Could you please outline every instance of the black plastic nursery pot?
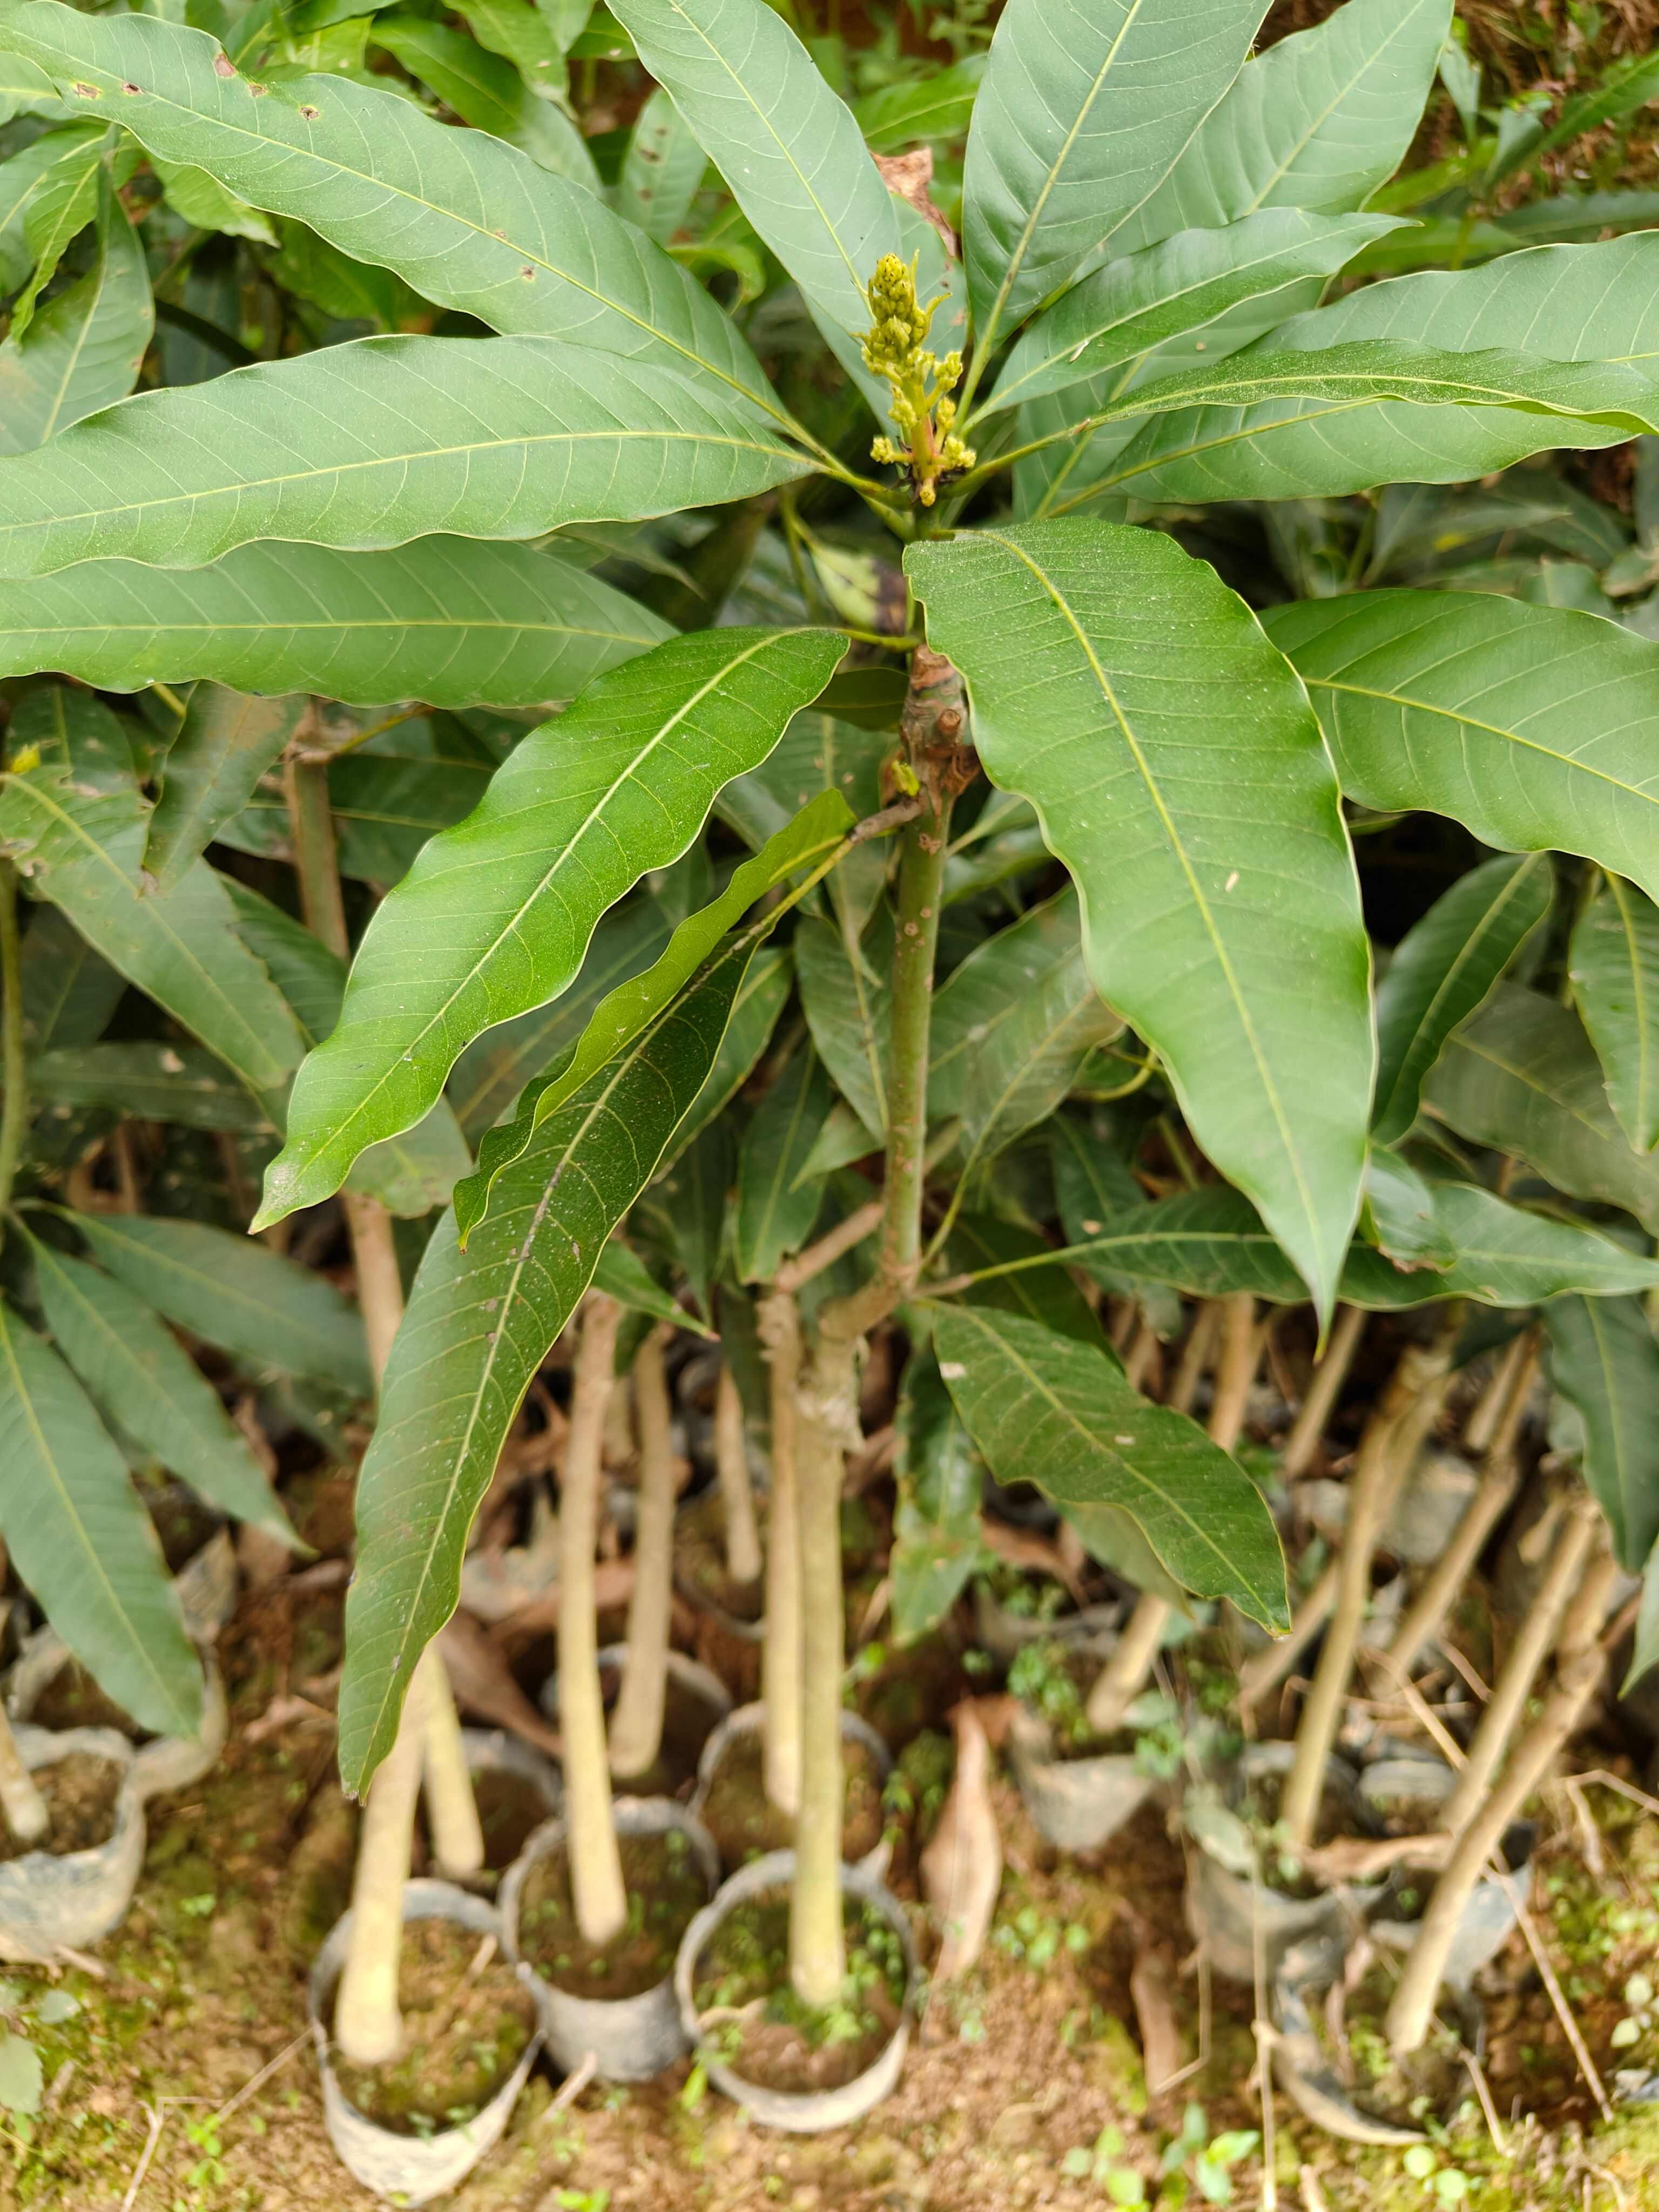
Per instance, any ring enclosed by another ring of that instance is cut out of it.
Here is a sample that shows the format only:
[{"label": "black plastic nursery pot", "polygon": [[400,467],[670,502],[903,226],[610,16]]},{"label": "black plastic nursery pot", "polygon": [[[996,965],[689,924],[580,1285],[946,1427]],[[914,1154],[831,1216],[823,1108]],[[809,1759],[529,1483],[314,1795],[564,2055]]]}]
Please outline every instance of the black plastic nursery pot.
[{"label": "black plastic nursery pot", "polygon": [[688,2046],[699,2049],[711,2082],[761,2124],[782,2131],[810,2135],[853,2124],[890,2095],[902,2073],[920,1994],[920,1978],[911,1931],[903,1908],[873,1874],[843,1863],[841,1871],[842,1895],[879,1914],[899,1943],[905,1978],[903,2002],[893,2032],[876,2057],[853,2078],[833,2087],[811,2091],[781,2089],[747,2079],[709,2043],[696,2001],[698,1970],[714,1940],[732,1915],[744,1905],[790,1888],[794,1876],[794,1853],[782,1850],[757,1858],[732,1875],[687,1929],[675,1965],[674,1986],[681,2031]]}]

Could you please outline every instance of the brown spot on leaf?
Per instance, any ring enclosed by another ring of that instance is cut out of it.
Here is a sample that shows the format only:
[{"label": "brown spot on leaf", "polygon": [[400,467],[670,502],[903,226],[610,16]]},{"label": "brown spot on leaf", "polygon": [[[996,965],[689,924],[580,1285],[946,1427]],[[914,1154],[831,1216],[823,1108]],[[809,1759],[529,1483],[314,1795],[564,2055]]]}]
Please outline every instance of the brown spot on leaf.
[{"label": "brown spot on leaf", "polygon": [[237,74],[234,65],[224,52],[221,52],[215,57],[214,68],[216,74],[222,78],[232,78]]}]

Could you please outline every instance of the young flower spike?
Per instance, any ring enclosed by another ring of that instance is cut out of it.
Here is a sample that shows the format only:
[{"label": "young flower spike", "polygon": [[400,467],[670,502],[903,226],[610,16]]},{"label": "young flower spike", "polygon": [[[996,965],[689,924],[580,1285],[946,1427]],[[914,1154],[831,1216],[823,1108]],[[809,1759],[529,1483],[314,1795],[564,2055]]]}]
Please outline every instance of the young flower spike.
[{"label": "young flower spike", "polygon": [[884,376],[893,391],[888,413],[902,437],[878,436],[871,447],[873,459],[907,469],[916,499],[926,507],[934,504],[939,483],[971,466],[976,456],[951,429],[957,404],[948,396],[963,374],[962,355],[953,350],[940,360],[925,348],[932,318],[944,295],[922,307],[917,301],[915,259],[908,264],[891,254],[882,257],[866,294],[872,321],[862,341],[863,357],[871,372]]}]

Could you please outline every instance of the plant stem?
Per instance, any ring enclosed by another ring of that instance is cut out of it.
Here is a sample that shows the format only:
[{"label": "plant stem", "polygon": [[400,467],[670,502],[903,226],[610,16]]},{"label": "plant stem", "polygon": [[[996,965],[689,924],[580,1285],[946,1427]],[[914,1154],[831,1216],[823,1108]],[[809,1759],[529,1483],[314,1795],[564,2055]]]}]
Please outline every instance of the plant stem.
[{"label": "plant stem", "polygon": [[411,1678],[397,1736],[371,1783],[360,1834],[353,1891],[351,1936],[335,2003],[334,2034],[343,2056],[355,2065],[380,2064],[398,2056],[404,2038],[398,2001],[404,1887],[409,1877],[415,1808],[421,1782],[429,1677],[418,1663]]},{"label": "plant stem", "polygon": [[660,1750],[665,1698],[672,1601],[672,1543],[676,1470],[672,1433],[672,1409],[664,1351],[674,1334],[672,1324],[659,1323],[648,1333],[634,1361],[633,1377],[639,1440],[639,1480],[634,1584],[628,1616],[626,1663],[610,1729],[610,1764],[612,1775],[625,1779],[641,1776],[653,1765]]},{"label": "plant stem", "polygon": [[428,1644],[416,1666],[427,1674],[426,1726],[422,1733],[422,1784],[434,1860],[441,1871],[450,1877],[476,1875],[486,1862],[483,1833],[455,1701],[438,1643]]},{"label": "plant stem", "polygon": [[1285,1636],[1249,1655],[1238,1672],[1238,1697],[1241,1713],[1246,1715],[1291,1673],[1301,1656],[1322,1629],[1334,1604],[1340,1577],[1340,1558],[1328,1559],[1294,1613],[1290,1629]]},{"label": "plant stem", "polygon": [[764,1712],[763,1769],[765,1796],[776,1808],[795,1818],[800,1807],[801,1591],[797,1467],[797,1389],[802,1352],[798,1308],[792,1294],[775,1289],[757,1304],[757,1330],[769,1366],[772,1454],[772,1475],[767,1546],[765,1626],[762,1667]]},{"label": "plant stem", "polygon": [[21,990],[21,943],[17,908],[17,876],[12,861],[0,857],[0,1082],[3,1082],[3,1104],[0,1106],[0,1223],[9,1203],[28,1128],[29,1111],[26,1084]]},{"label": "plant stem", "polygon": [[1495,1413],[1485,1469],[1467,1510],[1395,1632],[1384,1657],[1395,1677],[1406,1677],[1422,1656],[1422,1647],[1436,1637],[1468,1576],[1520,1485],[1520,1470],[1516,1463],[1516,1437],[1537,1364],[1537,1340],[1533,1341],[1515,1370],[1507,1370],[1510,1389],[1501,1413]]},{"label": "plant stem", "polygon": [[[401,2021],[397,2017],[398,1966],[401,1947],[403,1883],[408,1880],[415,1797],[424,1773],[434,1851],[440,1863],[458,1873],[477,1871],[485,1863],[483,1842],[450,1688],[434,1644],[424,1650],[413,1674],[393,1756],[408,1747],[380,1820],[365,1817],[355,1880],[352,1948],[341,1988],[368,1990],[365,2036],[384,2045],[388,2029],[384,2008],[389,2004],[396,2032],[383,2057],[392,2056],[402,2040]],[[350,957],[325,762],[295,748],[286,764],[287,792],[302,914],[308,927],[343,960]],[[378,1389],[403,1314],[403,1291],[390,1215],[378,1200],[346,1190],[341,1201],[352,1246],[359,1305]],[[390,1839],[393,1810],[400,1806],[406,1826],[400,1840]]]},{"label": "plant stem", "polygon": [[47,1806],[22,1759],[3,1708],[0,1706],[0,1809],[15,1838],[27,1846],[35,1844],[46,1838],[52,1823]]},{"label": "plant stem", "polygon": [[1322,1437],[1358,1346],[1367,1316],[1363,1308],[1344,1307],[1340,1313],[1323,1357],[1317,1363],[1305,1398],[1287,1438],[1281,1462],[1281,1474],[1287,1481],[1304,1474]]},{"label": "plant stem", "polygon": [[740,1588],[757,1582],[763,1569],[749,1465],[744,1408],[739,1390],[729,1367],[722,1363],[717,1383],[714,1435],[717,1476],[721,1497],[727,1578]]},{"label": "plant stem", "polygon": [[1503,1776],[1462,1832],[1438,1880],[1386,2016],[1385,2031],[1392,2051],[1402,2055],[1419,2047],[1428,2033],[1448,1957],[1468,1898],[1509,1827],[1578,1726],[1602,1678],[1606,1658],[1598,1638],[1616,1576],[1615,1564],[1604,1547],[1585,1574],[1562,1626],[1553,1686],[1537,1717],[1515,1748]]},{"label": "plant stem", "polygon": [[1535,1678],[1553,1644],[1573,1594],[1582,1580],[1598,1532],[1599,1516],[1592,1500],[1581,1493],[1566,1510],[1566,1523],[1558,1535],[1536,1595],[1522,1621],[1473,1737],[1458,1784],[1441,1810],[1440,1826],[1456,1834],[1473,1816],[1504,1759],[1512,1734],[1523,1712]]},{"label": "plant stem", "polygon": [[894,1286],[910,1286],[920,1267],[921,1198],[925,1176],[926,1105],[933,975],[943,883],[949,799],[940,814],[918,816],[904,831],[899,878],[897,921],[892,969],[891,1028],[892,1054],[880,1267],[883,1278]]},{"label": "plant stem", "polygon": [[1536,1329],[1523,1330],[1510,1342],[1482,1395],[1467,1419],[1462,1439],[1465,1449],[1475,1456],[1485,1453],[1492,1447],[1501,1423],[1508,1415],[1517,1426],[1537,1364],[1538,1338]]},{"label": "plant stem", "polygon": [[845,1449],[859,1442],[855,1340],[832,1334],[822,1336],[799,1392],[798,1464],[802,1634],[800,1808],[795,1828],[796,1874],[789,1921],[792,1985],[804,2003],[821,2008],[839,1997],[847,1970],[840,1887],[845,1788],[841,1742],[842,1685],[845,1664],[840,1521]]},{"label": "plant stem", "polygon": [[[1108,1738],[1123,1725],[1124,1716],[1148,1680],[1174,1607],[1169,1601],[1147,1592],[1140,1597],[1111,1657],[1091,1691],[1085,1713],[1095,1735]],[[1255,1301],[1249,1293],[1238,1293],[1220,1301],[1223,1338],[1208,1434],[1224,1449],[1231,1451],[1242,1429],[1260,1352],[1255,1329]]]},{"label": "plant stem", "polygon": [[582,1939],[596,1946],[611,1942],[627,1923],[627,1899],[612,1816],[604,1706],[598,1659],[594,1571],[605,1417],[613,1389],[615,1346],[622,1309],[605,1293],[589,1292],[582,1316],[561,1485],[560,1508],[559,1719],[564,1750],[568,1863],[574,1905]]},{"label": "plant stem", "polygon": [[1348,1516],[1341,1550],[1340,1571],[1334,1613],[1297,1730],[1294,1761],[1281,1797],[1280,1817],[1291,1848],[1306,1848],[1312,1840],[1324,1787],[1328,1761],[1338,1732],[1352,1664],[1369,1600],[1372,1555],[1397,1486],[1409,1471],[1436,1418],[1448,1383],[1455,1321],[1427,1346],[1408,1345],[1367,1425],[1349,1488]]}]

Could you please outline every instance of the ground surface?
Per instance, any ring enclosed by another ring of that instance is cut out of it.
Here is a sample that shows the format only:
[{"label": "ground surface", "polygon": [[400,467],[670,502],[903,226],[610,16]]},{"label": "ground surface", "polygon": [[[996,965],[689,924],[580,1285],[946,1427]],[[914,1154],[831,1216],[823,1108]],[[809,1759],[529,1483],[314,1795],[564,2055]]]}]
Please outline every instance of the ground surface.
[{"label": "ground surface", "polygon": [[[787,2141],[753,2130],[685,2063],[645,2089],[586,2091],[562,2112],[550,2076],[533,2078],[504,2143],[453,2202],[468,2212],[744,2212],[769,2203],[819,2212],[1078,2212],[1115,2201],[1142,2175],[1147,2202],[1181,2201],[1159,2164],[1189,2098],[1203,2104],[1208,2138],[1261,2124],[1249,2087],[1249,1995],[1217,1983],[1208,2065],[1149,2110],[1140,2038],[1148,2004],[1194,2055],[1199,1994],[1181,1912],[1182,1854],[1154,1808],[1094,1864],[1056,1860],[1032,1832],[1011,1787],[995,1789],[1008,1859],[996,1926],[983,1960],[964,1985],[934,1994],[896,2098],[857,2130]],[[36,2212],[356,2212],[374,2202],[343,2173],[324,2133],[315,2059],[305,2035],[304,1964],[339,1907],[349,1872],[354,1819],[332,1785],[332,1723],[317,1714],[259,1733],[275,1693],[269,1624],[246,1609],[226,1638],[237,1727],[222,1766],[196,1790],[155,1807],[146,1871],[127,1923],[95,1952],[101,1973],[0,1968],[8,2026],[40,2052],[47,2081],[39,2116],[0,2122],[0,2207]],[[1279,2115],[1276,2160],[1284,2201],[1314,2211],[1455,2204],[1464,2176],[1474,2206],[1632,2212],[1659,2203],[1659,2108],[1581,2133],[1596,2116],[1520,1939],[1501,1960],[1492,1998],[1489,2072],[1510,2156],[1497,2155],[1477,2112],[1436,2151],[1437,2179],[1408,2174],[1398,2154],[1350,2152]],[[1612,2047],[1629,1979],[1659,1957],[1659,1822],[1603,1790],[1582,1792],[1595,1838],[1564,1800],[1562,1831],[1540,1856],[1534,1911],[1574,2009],[1604,2070],[1659,2054],[1659,2027],[1647,2027],[1637,2049]],[[1234,2203],[1261,2202],[1259,2161],[1234,2169]],[[1109,2182],[1075,2171],[1111,2125],[1100,2168]],[[1529,2102],[1543,2112],[1542,2130],[1510,2124]]]}]

